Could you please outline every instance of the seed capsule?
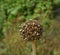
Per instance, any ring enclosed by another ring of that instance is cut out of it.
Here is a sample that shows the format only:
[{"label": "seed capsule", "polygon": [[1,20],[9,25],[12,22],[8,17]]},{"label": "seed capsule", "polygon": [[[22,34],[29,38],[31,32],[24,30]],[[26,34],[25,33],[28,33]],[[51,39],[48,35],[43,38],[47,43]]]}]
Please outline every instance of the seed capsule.
[{"label": "seed capsule", "polygon": [[22,24],[22,27],[20,29],[20,33],[23,33],[20,35],[22,35],[24,40],[32,41],[33,40],[39,40],[41,38],[42,32],[43,28],[42,30],[42,25],[36,20],[29,20],[25,22],[23,26]]}]

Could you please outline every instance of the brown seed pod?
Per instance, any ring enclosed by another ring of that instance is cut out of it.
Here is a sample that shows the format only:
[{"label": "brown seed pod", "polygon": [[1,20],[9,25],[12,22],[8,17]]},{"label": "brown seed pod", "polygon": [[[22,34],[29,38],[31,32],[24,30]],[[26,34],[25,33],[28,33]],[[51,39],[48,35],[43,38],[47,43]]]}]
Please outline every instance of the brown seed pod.
[{"label": "brown seed pod", "polygon": [[23,39],[26,40],[30,41],[35,40],[39,40],[41,38],[42,32],[43,28],[42,30],[42,25],[36,20],[29,20],[25,22],[20,28],[20,34],[21,34]]}]

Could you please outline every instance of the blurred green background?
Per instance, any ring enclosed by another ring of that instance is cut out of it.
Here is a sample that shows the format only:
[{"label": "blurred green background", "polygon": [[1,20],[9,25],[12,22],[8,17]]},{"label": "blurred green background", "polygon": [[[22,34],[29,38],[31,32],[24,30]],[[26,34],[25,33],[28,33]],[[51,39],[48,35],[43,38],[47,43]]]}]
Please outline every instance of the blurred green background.
[{"label": "blurred green background", "polygon": [[32,47],[30,42],[27,42],[22,39],[21,40],[21,36],[19,32],[19,26],[23,23],[30,19],[34,19],[39,21],[43,26],[43,35],[41,39],[37,42],[37,55],[60,55],[60,0],[0,0],[0,55],[32,55]]}]

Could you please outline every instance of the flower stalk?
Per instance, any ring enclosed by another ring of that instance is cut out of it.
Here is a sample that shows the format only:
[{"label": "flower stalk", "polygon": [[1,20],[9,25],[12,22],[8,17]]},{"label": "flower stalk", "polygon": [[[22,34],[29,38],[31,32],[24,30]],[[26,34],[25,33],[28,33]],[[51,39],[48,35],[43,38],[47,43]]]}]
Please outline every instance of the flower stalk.
[{"label": "flower stalk", "polygon": [[32,41],[32,48],[33,52],[32,53],[33,55],[37,55],[36,48],[36,41]]}]

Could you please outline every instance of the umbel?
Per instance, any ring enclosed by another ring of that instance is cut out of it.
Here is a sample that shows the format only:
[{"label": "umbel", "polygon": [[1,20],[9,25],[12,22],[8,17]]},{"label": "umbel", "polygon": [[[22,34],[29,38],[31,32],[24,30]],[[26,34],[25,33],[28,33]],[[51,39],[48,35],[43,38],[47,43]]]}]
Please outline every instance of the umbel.
[{"label": "umbel", "polygon": [[31,41],[35,40],[39,40],[41,38],[42,32],[43,28],[42,30],[42,25],[36,20],[29,20],[25,22],[25,23],[20,26],[20,34],[21,34],[23,39],[26,40]]}]

